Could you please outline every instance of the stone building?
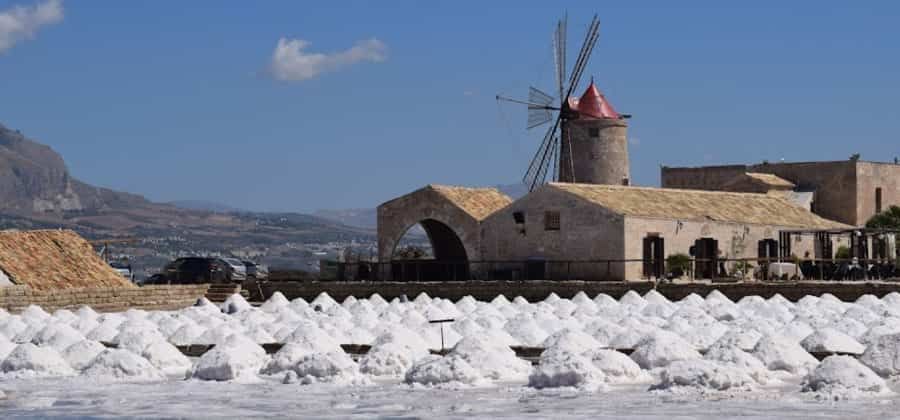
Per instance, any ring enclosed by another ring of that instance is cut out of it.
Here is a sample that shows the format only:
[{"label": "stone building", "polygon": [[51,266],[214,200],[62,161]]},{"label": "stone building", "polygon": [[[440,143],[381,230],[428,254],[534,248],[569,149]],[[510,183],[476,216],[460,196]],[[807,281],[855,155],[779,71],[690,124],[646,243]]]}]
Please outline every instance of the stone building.
[{"label": "stone building", "polygon": [[[515,201],[495,190],[430,185],[379,206],[379,255],[382,262],[392,261],[392,254],[404,232],[417,223],[424,227],[434,247],[435,266],[464,263],[469,271],[464,273],[452,272],[455,277],[486,278],[516,272],[512,277],[597,280],[634,280],[663,274],[661,264],[667,255],[693,252],[696,258],[756,258],[762,243],[775,243],[784,229],[840,229],[848,226],[822,218],[778,195],[770,194],[715,192],[589,184],[549,183]],[[798,255],[815,250],[813,237],[797,237],[791,248]],[[714,265],[697,267],[699,277],[713,277]],[[442,274],[417,272],[416,277]],[[393,277],[412,278],[395,272]]]},{"label": "stone building", "polygon": [[759,183],[745,182],[749,174],[768,174],[794,185],[791,189],[796,198],[808,200],[810,210],[822,217],[855,226],[863,226],[870,217],[892,205],[900,205],[900,164],[873,162],[851,159],[843,161],[786,163],[765,163],[753,165],[736,165],[693,167],[663,167],[661,173],[661,184],[663,188],[675,188],[720,191],[767,192],[771,190],[784,189],[784,185],[774,186],[768,190]]}]

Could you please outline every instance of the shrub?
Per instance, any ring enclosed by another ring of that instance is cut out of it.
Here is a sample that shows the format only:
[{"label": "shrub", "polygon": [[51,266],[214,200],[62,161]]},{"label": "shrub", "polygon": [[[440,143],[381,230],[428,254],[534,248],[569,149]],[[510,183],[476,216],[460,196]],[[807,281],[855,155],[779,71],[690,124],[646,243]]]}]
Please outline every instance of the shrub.
[{"label": "shrub", "polygon": [[666,271],[678,277],[691,270],[691,259],[688,255],[681,253],[669,255],[666,259]]},{"label": "shrub", "polygon": [[851,258],[850,254],[850,250],[849,247],[843,245],[838,247],[835,254],[835,259],[849,259]]}]

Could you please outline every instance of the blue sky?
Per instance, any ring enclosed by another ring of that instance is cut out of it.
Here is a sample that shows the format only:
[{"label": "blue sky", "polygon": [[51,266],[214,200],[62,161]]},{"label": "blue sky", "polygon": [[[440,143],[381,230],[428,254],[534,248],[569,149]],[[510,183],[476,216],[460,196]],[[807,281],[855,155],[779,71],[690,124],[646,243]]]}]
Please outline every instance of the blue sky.
[{"label": "blue sky", "polygon": [[[169,1],[133,2],[96,0],[58,3],[60,15],[31,20],[32,26],[5,28],[0,18],[0,122],[59,150],[77,178],[99,185],[142,194],[153,200],[203,199],[248,209],[303,211],[320,208],[369,207],[428,183],[491,185],[518,182],[538,144],[540,133],[524,131],[525,111],[515,105],[495,103],[494,94],[524,96],[530,84],[552,89],[551,32],[557,18],[568,11],[571,61],[592,13],[601,15],[600,40],[583,80],[591,76],[618,110],[635,115],[630,123],[632,178],[641,185],[659,185],[659,165],[695,165],[785,160],[840,160],[855,152],[870,160],[890,160],[900,154],[900,53],[900,2],[801,2],[760,1],[734,6],[734,2],[425,2]],[[286,48],[288,62],[273,70],[273,56],[281,38],[308,42],[299,49]],[[52,0],[0,0],[0,14],[11,14]],[[294,52],[328,54],[312,65]]]}]

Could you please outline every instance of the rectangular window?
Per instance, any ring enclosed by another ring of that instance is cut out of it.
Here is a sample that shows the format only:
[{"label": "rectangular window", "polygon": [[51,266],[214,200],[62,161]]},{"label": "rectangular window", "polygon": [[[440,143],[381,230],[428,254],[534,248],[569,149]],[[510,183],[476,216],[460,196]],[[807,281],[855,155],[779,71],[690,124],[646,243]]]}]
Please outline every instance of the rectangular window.
[{"label": "rectangular window", "polygon": [[516,224],[524,224],[525,222],[525,214],[522,212],[514,212],[513,214],[514,220]]},{"label": "rectangular window", "polygon": [[878,187],[875,191],[875,212],[879,214],[882,210],[882,188]]},{"label": "rectangular window", "polygon": [[545,226],[545,230],[550,231],[556,231],[560,230],[560,224],[561,226],[560,217],[560,213],[557,211],[546,211],[545,214],[545,220],[544,218]]},{"label": "rectangular window", "polygon": [[589,137],[594,138],[600,137],[599,136],[599,128],[589,128],[588,131]]}]

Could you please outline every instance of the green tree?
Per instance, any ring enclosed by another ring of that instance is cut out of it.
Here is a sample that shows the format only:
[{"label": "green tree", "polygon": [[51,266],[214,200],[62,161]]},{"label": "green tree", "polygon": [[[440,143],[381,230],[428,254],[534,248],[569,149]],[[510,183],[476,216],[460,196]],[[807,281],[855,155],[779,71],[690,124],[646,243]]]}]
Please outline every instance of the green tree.
[{"label": "green tree", "polygon": [[866,226],[867,228],[878,229],[900,229],[900,207],[896,206],[891,206],[884,211],[873,216],[867,221]]}]

